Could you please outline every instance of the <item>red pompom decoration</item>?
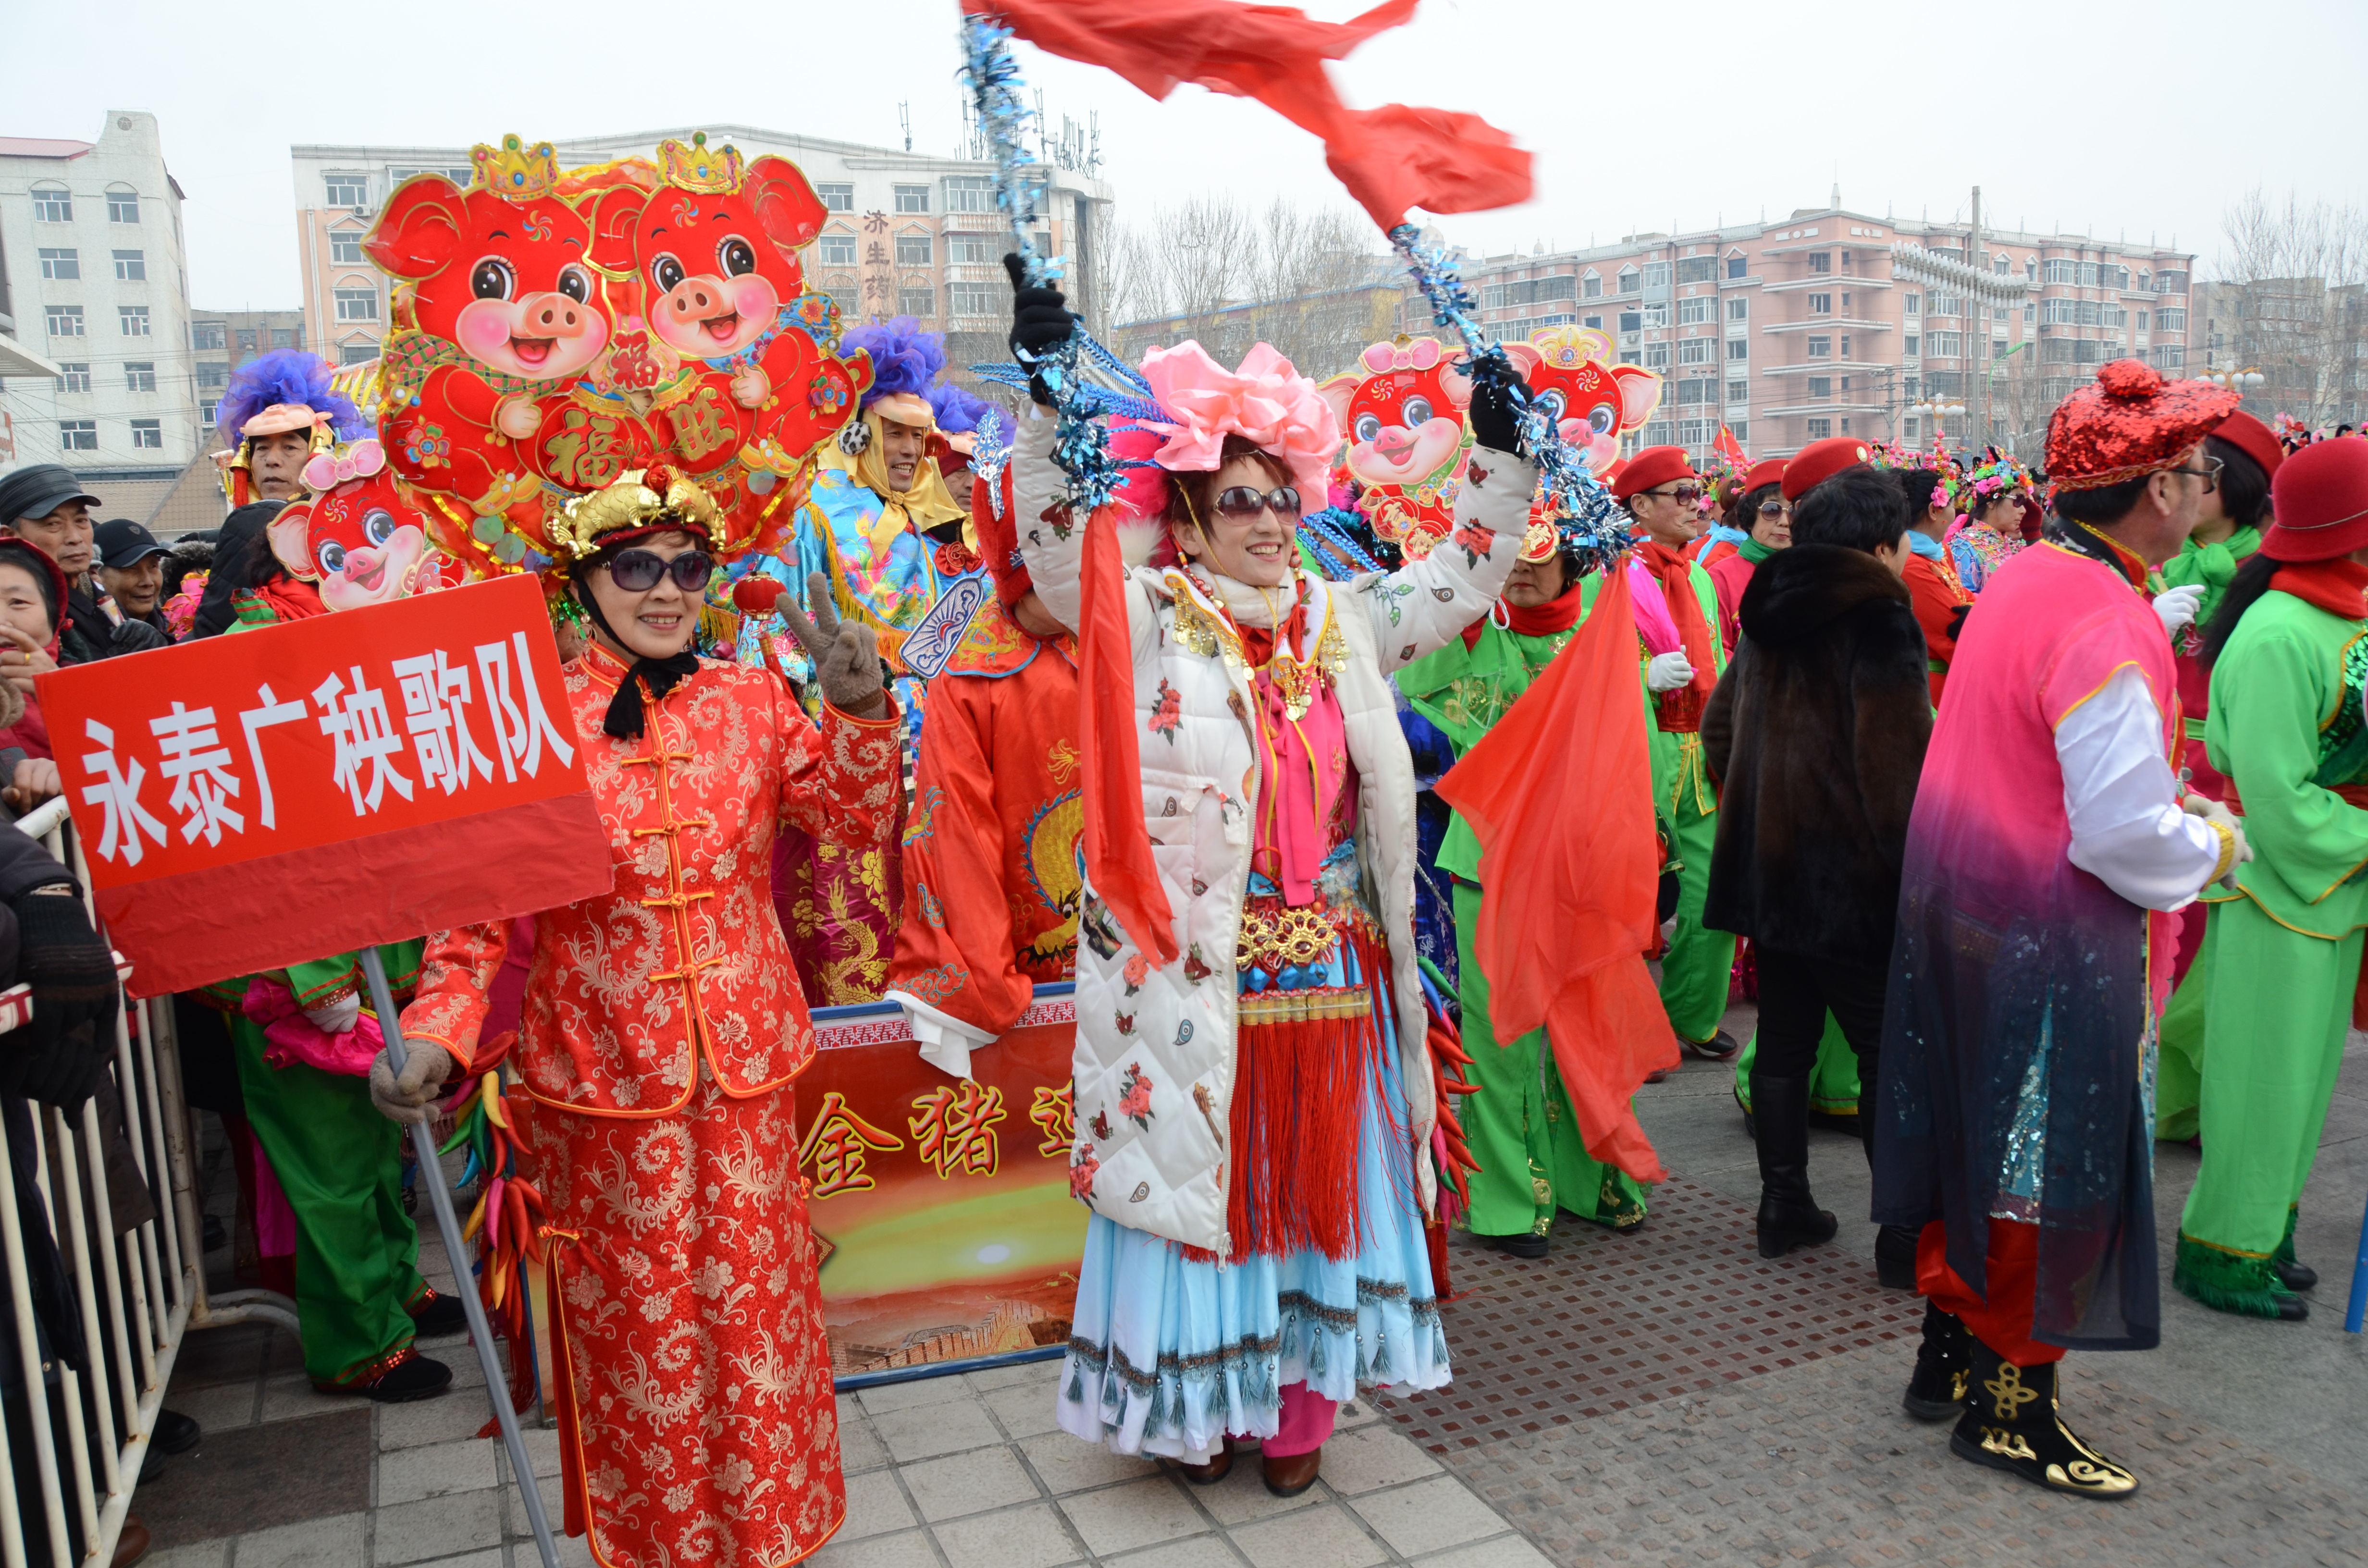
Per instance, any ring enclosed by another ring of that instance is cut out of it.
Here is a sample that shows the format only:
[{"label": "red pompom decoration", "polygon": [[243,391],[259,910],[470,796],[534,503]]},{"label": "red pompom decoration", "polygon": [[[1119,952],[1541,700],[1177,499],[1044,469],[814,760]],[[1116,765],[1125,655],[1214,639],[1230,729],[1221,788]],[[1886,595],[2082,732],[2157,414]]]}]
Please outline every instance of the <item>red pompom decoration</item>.
[{"label": "red pompom decoration", "polygon": [[733,594],[734,604],[743,614],[764,614],[771,612],[784,590],[783,585],[774,578],[759,574],[752,574],[735,585]]},{"label": "red pompom decoration", "polygon": [[2162,387],[2163,380],[2159,372],[2148,364],[2135,358],[2125,358],[2110,362],[2100,368],[2097,374],[2098,384],[2107,395],[2123,401],[2151,397]]}]

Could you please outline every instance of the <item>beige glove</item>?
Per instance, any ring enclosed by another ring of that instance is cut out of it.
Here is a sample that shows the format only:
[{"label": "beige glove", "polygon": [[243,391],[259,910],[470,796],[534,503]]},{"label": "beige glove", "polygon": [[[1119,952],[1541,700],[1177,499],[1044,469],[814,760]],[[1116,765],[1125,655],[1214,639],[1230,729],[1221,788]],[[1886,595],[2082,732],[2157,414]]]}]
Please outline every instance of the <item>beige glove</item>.
[{"label": "beige glove", "polygon": [[359,993],[349,992],[322,1006],[302,1009],[308,1019],[326,1034],[341,1034],[349,1032],[355,1028],[359,1018]]},{"label": "beige glove", "polygon": [[371,1101],[382,1115],[402,1124],[422,1124],[431,1119],[445,1082],[457,1064],[450,1054],[439,1047],[423,1042],[408,1045],[404,1071],[398,1075],[392,1067],[389,1052],[382,1049],[371,1064],[369,1080]]},{"label": "beige glove", "polygon": [[1683,651],[1675,651],[1654,656],[1647,664],[1645,676],[1646,689],[1656,694],[1677,689],[1689,684],[1693,676],[1693,668]]},{"label": "beige glove", "polygon": [[817,572],[808,578],[808,601],[813,607],[811,618],[786,594],[774,606],[813,665],[824,695],[828,704],[855,718],[881,718],[886,710],[884,674],[875,633],[861,623],[843,622],[837,612],[826,578]]},{"label": "beige glove", "polygon": [[2199,794],[2190,793],[2181,801],[2182,810],[2207,822],[2226,826],[2234,836],[2234,853],[2230,860],[2228,871],[2219,881],[2219,885],[2230,892],[2236,891],[2237,884],[2237,868],[2255,858],[2245,835],[2241,820],[2224,804]]}]

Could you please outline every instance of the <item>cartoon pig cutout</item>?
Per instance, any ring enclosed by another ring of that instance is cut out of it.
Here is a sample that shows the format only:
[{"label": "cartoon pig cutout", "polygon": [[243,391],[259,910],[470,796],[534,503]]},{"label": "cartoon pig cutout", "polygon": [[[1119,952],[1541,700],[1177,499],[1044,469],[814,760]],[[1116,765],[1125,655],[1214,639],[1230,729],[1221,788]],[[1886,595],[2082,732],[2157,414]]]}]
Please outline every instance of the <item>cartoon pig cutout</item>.
[{"label": "cartoon pig cutout", "polygon": [[1506,351],[1536,397],[1554,410],[1562,439],[1585,457],[1593,474],[1604,477],[1618,456],[1620,436],[1642,427],[1661,399],[1661,377],[1641,367],[1618,363],[1613,339],[1600,330],[1564,325],[1538,330],[1528,344],[1506,344]]},{"label": "cartoon pig cutout", "polygon": [[1459,352],[1451,358],[1437,339],[1403,337],[1369,346],[1359,358],[1365,374],[1344,373],[1318,388],[1348,434],[1347,468],[1364,489],[1360,503],[1381,536],[1397,544],[1411,560],[1424,556],[1452,527],[1456,483],[1469,449],[1463,415],[1472,395],[1467,357]]},{"label": "cartoon pig cutout", "polygon": [[315,585],[326,608],[336,612],[404,597],[433,574],[422,517],[401,491],[378,440],[366,438],[341,451],[315,453],[303,471],[304,483],[316,493],[312,499],[285,507],[267,527],[273,554],[293,577]]},{"label": "cartoon pig cutout", "polygon": [[869,360],[840,361],[824,347],[837,338],[836,309],[826,296],[805,294],[797,252],[819,233],[825,210],[795,164],[766,155],[745,165],[736,148],[708,149],[701,135],[689,144],[668,140],[659,145],[660,185],[645,192],[607,192],[592,203],[597,260],[616,274],[630,274],[650,334],[682,361],[684,372],[654,398],[650,416],[654,433],[688,472],[705,476],[735,458],[753,470],[784,475],[797,473],[812,450],[843,424],[870,380]]}]

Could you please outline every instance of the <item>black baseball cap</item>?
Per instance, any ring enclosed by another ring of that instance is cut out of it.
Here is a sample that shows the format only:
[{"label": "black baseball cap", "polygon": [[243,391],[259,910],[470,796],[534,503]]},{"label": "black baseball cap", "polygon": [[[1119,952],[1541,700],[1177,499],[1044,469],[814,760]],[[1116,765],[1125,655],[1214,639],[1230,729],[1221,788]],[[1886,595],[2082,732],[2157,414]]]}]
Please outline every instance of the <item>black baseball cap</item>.
[{"label": "black baseball cap", "polygon": [[123,570],[152,555],[170,554],[170,547],[159,542],[145,526],[130,519],[117,518],[100,524],[94,531],[94,541],[100,563],[111,569]]},{"label": "black baseball cap", "polygon": [[44,517],[61,506],[76,499],[96,506],[101,499],[86,491],[68,468],[59,464],[35,464],[24,466],[0,478],[0,526],[11,527],[20,520]]}]

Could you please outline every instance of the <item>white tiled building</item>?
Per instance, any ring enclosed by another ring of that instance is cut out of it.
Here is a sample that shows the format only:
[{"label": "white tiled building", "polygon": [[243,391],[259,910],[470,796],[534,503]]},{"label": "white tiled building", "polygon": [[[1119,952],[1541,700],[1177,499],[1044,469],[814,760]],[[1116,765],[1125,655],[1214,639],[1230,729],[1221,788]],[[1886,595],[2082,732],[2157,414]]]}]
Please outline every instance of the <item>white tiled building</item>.
[{"label": "white tiled building", "polygon": [[147,113],[108,110],[97,142],[0,137],[0,314],[13,317],[14,338],[60,369],[57,376],[23,377],[0,365],[0,403],[13,429],[16,462],[63,461],[88,478],[166,478],[183,469],[198,451],[199,415],[192,366],[180,189],[165,166],[157,119]]}]

